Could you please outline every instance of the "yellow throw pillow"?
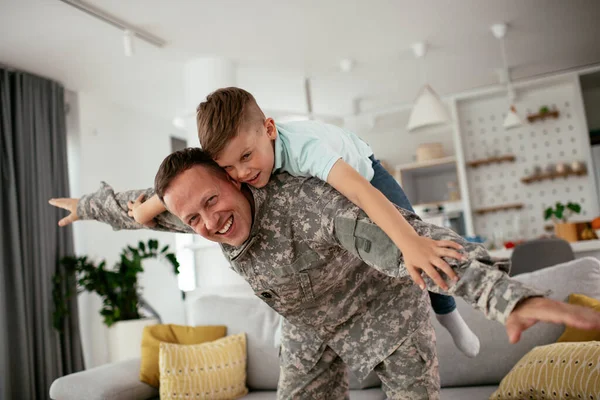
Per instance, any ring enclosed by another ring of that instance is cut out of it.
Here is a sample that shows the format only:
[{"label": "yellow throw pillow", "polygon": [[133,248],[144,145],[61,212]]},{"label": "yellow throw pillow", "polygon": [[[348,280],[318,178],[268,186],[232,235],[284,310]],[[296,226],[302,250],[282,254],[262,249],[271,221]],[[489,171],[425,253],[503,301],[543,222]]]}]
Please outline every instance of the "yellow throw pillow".
[{"label": "yellow throw pillow", "polygon": [[248,392],[246,385],[246,338],[244,333],[226,337],[213,342],[196,345],[180,345],[165,343],[160,344],[160,400],[186,399],[203,400],[231,400],[245,396]]},{"label": "yellow throw pillow", "polygon": [[158,325],[148,326],[144,329],[142,338],[141,353],[140,380],[154,387],[159,388],[159,350],[161,342],[181,344],[198,344],[213,341],[226,336],[226,326],[199,326],[195,327],[170,324],[164,325]]},{"label": "yellow throw pillow", "polygon": [[575,343],[557,343],[549,345],[536,347],[524,356],[501,382],[499,388],[491,395],[490,400],[543,399],[591,399],[595,400],[600,399],[600,342],[579,342]]},{"label": "yellow throw pillow", "polygon": [[[570,327],[566,327],[564,332],[556,342],[572,342],[595,341],[600,341],[600,331],[595,330],[593,331],[586,331]],[[570,304],[588,307],[600,312],[600,300],[595,299],[581,294],[572,294],[569,296],[568,303]]]}]

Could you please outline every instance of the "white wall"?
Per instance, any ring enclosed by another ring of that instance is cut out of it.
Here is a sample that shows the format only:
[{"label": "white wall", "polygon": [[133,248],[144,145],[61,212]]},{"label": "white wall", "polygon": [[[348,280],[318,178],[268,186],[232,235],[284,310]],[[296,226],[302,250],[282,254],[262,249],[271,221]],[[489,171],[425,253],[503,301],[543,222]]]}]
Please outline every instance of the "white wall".
[{"label": "white wall", "polygon": [[[154,175],[160,163],[170,152],[170,135],[177,134],[176,129],[171,125],[171,121],[120,106],[109,101],[86,93],[78,93],[78,103],[70,105],[72,110],[78,105],[78,110],[72,112],[79,115],[79,132],[70,125],[69,139],[71,172],[75,167],[77,174],[72,173],[72,196],[77,197],[97,190],[102,179],[118,191],[152,186]],[[122,248],[129,244],[135,244],[140,240],[155,238],[162,244],[170,244],[174,248],[174,234],[145,231],[126,231],[114,232],[109,226],[94,222],[78,222],[76,234],[76,250],[78,254],[86,254],[97,260],[106,259],[109,265],[115,262]],[[167,265],[150,260],[144,266],[145,270],[140,279],[144,297],[158,312],[166,323],[185,323],[183,304],[176,278]],[[100,302],[98,296],[82,295],[80,301],[81,330],[86,364],[88,368],[107,362],[106,339],[106,329],[99,316]]]},{"label": "white wall", "polygon": [[[281,111],[293,113],[307,113],[308,109],[305,84],[306,74],[301,70],[274,68],[240,66],[236,67],[236,85],[252,93],[260,106],[265,112],[271,115],[279,116],[275,111]],[[370,81],[360,80],[353,80],[350,74],[331,73],[310,78],[309,82],[311,95],[312,109],[313,113],[319,115],[342,117],[353,113],[354,99],[367,92],[370,85]]]},{"label": "white wall", "polygon": [[188,294],[192,297],[199,294],[212,293],[217,292],[222,294],[236,292],[241,286],[249,290],[249,284],[241,277],[231,269],[229,263],[223,254],[218,244],[207,240],[199,236],[195,236],[195,243],[198,247],[195,253],[197,289],[193,292]]},{"label": "white wall", "polygon": [[270,111],[287,111],[301,113],[308,112],[305,91],[304,75],[299,71],[239,66],[236,70],[236,85],[252,93],[260,107],[267,113]]}]

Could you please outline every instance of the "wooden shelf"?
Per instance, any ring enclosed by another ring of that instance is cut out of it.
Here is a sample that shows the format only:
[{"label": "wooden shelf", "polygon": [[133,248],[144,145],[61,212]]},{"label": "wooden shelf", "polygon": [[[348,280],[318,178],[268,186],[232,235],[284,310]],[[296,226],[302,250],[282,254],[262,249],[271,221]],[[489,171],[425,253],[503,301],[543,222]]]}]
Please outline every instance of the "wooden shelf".
[{"label": "wooden shelf", "polygon": [[506,155],[502,156],[496,156],[484,159],[475,160],[466,163],[470,167],[476,168],[480,166],[487,165],[495,163],[510,162],[514,162],[517,158],[513,155]]},{"label": "wooden shelf", "polygon": [[[395,166],[395,170],[393,176],[404,189],[412,192],[418,198],[415,181],[424,179],[428,177],[445,176],[451,175],[456,176],[457,172],[456,156],[449,156],[443,158],[428,160],[426,161],[399,165]],[[410,189],[404,186],[410,186],[414,189]],[[452,180],[458,180],[455,176]]]},{"label": "wooden shelf", "polygon": [[534,122],[537,120],[544,120],[548,118],[552,118],[557,119],[559,116],[559,111],[557,110],[553,110],[545,113],[530,114],[526,117],[530,123]]},{"label": "wooden shelf", "polygon": [[448,201],[431,202],[427,203],[421,203],[413,205],[413,208],[436,208],[439,206],[445,207],[443,208],[448,211],[463,210],[463,205],[462,200]]},{"label": "wooden shelf", "polygon": [[401,172],[410,171],[425,170],[441,168],[447,167],[451,167],[456,163],[456,159],[454,155],[447,157],[420,162],[412,163],[408,164],[398,165],[395,167],[396,171],[403,171]]},{"label": "wooden shelf", "polygon": [[552,180],[558,178],[566,178],[570,176],[587,176],[587,170],[583,171],[575,172],[571,171],[560,173],[556,172],[552,173],[548,173],[537,175],[528,176],[521,179],[522,183],[527,184],[540,181],[548,180]]},{"label": "wooden shelf", "polygon": [[500,206],[485,208],[483,208],[475,210],[476,215],[483,215],[488,213],[492,213],[500,211],[516,210],[520,210],[525,206],[521,203],[516,203],[514,204],[508,204]]}]

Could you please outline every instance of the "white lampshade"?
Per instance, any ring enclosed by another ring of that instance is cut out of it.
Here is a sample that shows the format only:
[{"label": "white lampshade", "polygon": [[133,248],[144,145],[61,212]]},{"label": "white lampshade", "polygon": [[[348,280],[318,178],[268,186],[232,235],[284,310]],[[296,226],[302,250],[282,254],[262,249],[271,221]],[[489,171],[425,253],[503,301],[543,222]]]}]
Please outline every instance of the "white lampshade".
[{"label": "white lampshade", "polygon": [[439,97],[429,85],[425,85],[421,90],[416,100],[409,118],[407,129],[411,131],[422,127],[446,123],[451,119],[446,108]]},{"label": "white lampshade", "polygon": [[516,111],[515,105],[511,106],[509,111],[507,114],[503,124],[504,128],[508,130],[509,129],[515,128],[519,127],[523,125],[523,121],[522,120],[519,116]]}]

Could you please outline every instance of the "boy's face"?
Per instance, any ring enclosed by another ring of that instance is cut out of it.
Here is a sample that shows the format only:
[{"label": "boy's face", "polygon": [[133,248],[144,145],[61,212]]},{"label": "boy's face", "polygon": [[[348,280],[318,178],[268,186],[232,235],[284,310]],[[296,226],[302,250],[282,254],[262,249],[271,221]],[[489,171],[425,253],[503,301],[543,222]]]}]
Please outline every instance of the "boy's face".
[{"label": "boy's face", "polygon": [[238,133],[225,147],[215,160],[234,180],[248,184],[258,188],[265,186],[268,182],[274,166],[274,141],[277,136],[277,132],[273,118],[267,118],[264,122],[240,128]]}]

